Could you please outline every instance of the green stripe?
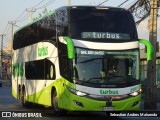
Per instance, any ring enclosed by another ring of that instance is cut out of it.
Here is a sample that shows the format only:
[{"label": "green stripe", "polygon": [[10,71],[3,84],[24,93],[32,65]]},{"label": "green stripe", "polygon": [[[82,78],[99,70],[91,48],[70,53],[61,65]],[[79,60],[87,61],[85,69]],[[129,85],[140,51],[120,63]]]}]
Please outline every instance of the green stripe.
[{"label": "green stripe", "polygon": [[67,44],[68,58],[70,59],[74,59],[74,44],[71,38],[69,37],[64,37],[65,41],[66,39]]}]

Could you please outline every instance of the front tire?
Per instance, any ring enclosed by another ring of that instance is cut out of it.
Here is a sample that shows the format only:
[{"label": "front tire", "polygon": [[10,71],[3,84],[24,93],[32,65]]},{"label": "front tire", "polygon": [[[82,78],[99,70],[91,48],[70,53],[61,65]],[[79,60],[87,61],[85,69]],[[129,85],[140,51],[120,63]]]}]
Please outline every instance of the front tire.
[{"label": "front tire", "polygon": [[60,111],[60,109],[58,107],[58,101],[56,89],[53,93],[52,98],[52,107],[55,112]]},{"label": "front tire", "polygon": [[58,105],[58,99],[56,90],[54,90],[52,94],[52,107],[54,111],[55,115],[59,116],[63,116],[67,114],[67,111],[59,108]]}]

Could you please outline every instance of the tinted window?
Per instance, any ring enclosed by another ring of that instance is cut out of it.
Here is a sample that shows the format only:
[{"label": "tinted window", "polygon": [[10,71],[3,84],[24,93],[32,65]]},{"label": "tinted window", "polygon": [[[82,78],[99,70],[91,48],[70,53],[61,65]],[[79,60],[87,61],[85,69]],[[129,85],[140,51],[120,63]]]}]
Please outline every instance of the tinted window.
[{"label": "tinted window", "polygon": [[127,86],[131,84],[137,82],[135,81],[139,80],[139,61],[138,56],[139,58],[139,54],[137,49],[124,51],[107,51],[91,50],[79,48],[76,48],[75,51],[75,58],[73,61],[73,67],[74,65],[73,74],[73,79],[76,81],[80,81],[86,83],[97,83],[108,84],[122,84]]},{"label": "tinted window", "polygon": [[54,14],[52,15],[47,17],[28,26],[24,28],[16,33],[15,34],[13,42],[13,48],[14,50],[30,45],[34,44],[41,41],[48,40],[56,41],[56,29],[55,16]]},{"label": "tinted window", "polygon": [[67,45],[60,43],[59,44],[59,60],[60,72],[61,76],[62,76],[68,80],[70,79],[71,75],[70,70],[71,72],[71,65],[72,67],[71,62],[72,61],[68,59],[67,50]]},{"label": "tinted window", "polygon": [[42,59],[44,60],[40,60],[28,62],[25,63],[25,73],[26,79],[55,79],[55,67],[52,62],[47,59]]},{"label": "tinted window", "polygon": [[57,35],[60,36],[67,36],[68,34],[68,15],[66,10],[61,10],[56,13],[56,17],[57,31]]},{"label": "tinted window", "polygon": [[87,35],[88,31],[90,35],[96,35],[95,39],[107,39],[107,35],[110,34],[109,40],[113,35],[113,39],[118,34],[120,34],[122,37],[121,39],[123,40],[123,36],[129,38],[130,40],[137,39],[137,35],[135,25],[134,20],[130,12],[126,11],[122,11],[114,9],[100,9],[82,8],[78,8],[76,9],[71,9],[70,12],[70,18],[71,30],[71,34],[72,38],[83,39],[92,39],[95,37],[93,36],[90,38],[84,38],[83,35],[85,32]]}]

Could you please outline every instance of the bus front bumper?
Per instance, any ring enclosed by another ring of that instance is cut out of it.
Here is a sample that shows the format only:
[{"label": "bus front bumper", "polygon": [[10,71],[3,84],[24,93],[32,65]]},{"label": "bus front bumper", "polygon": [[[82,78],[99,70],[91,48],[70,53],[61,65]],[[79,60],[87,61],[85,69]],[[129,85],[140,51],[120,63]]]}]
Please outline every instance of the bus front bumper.
[{"label": "bus front bumper", "polygon": [[64,97],[62,104],[59,104],[59,107],[65,109],[73,111],[115,111],[132,110],[140,110],[140,100],[141,96],[139,95],[138,95],[134,97],[130,97],[122,100],[110,101],[112,102],[104,101],[96,100],[88,98],[84,96],[83,97],[75,95],[75,94],[70,93],[69,97],[66,96],[66,98]]}]

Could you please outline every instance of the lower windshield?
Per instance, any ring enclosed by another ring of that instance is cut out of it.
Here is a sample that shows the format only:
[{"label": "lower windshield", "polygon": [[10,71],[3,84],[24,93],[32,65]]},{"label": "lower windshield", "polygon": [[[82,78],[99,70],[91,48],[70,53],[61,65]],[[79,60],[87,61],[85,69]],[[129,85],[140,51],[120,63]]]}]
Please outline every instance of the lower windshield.
[{"label": "lower windshield", "polygon": [[75,81],[79,81],[87,83],[89,83],[116,84],[129,84],[133,82],[134,81],[139,80],[139,54],[137,48],[136,50],[118,51],[107,51],[91,50],[79,48],[76,48],[75,53],[75,58],[73,61],[73,78]]}]

